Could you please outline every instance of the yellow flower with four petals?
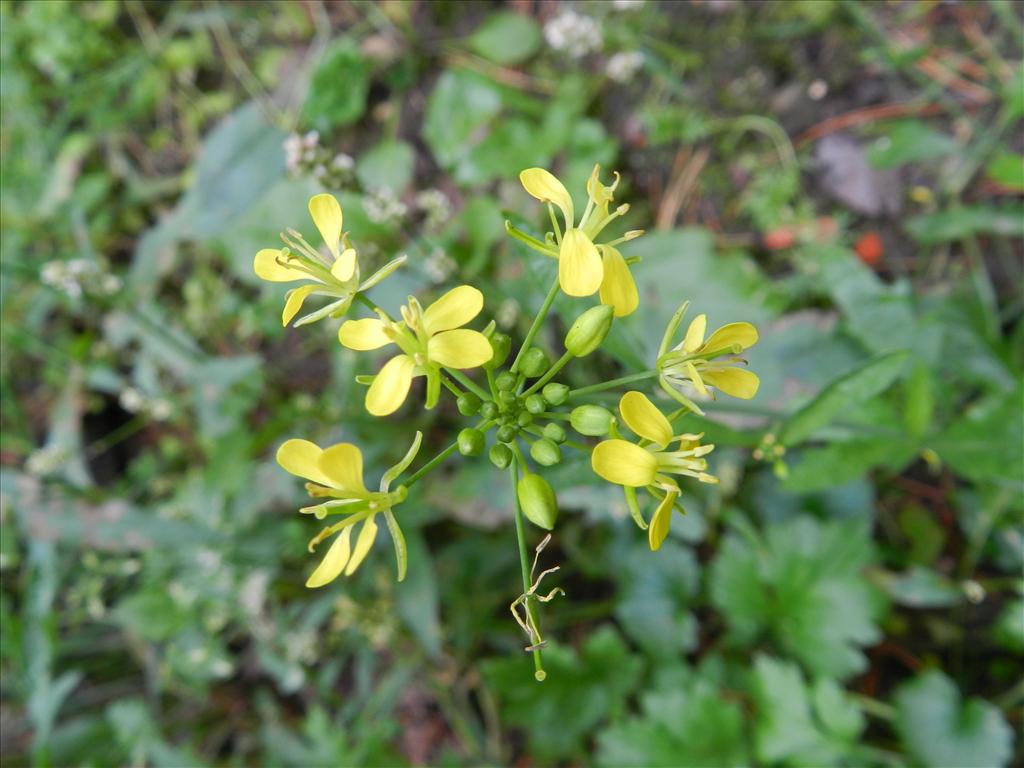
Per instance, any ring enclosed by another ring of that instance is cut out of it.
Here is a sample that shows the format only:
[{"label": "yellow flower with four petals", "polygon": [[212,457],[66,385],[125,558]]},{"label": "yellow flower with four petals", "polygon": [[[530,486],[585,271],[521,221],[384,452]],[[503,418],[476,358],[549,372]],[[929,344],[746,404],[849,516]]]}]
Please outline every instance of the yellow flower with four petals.
[{"label": "yellow flower with four petals", "polygon": [[440,395],[442,368],[465,369],[478,367],[489,361],[494,353],[490,342],[481,332],[461,327],[475,318],[483,309],[483,295],[478,289],[464,284],[449,291],[424,310],[414,297],[409,297],[408,304],[401,309],[403,321],[393,321],[380,311],[380,317],[346,321],[339,329],[339,341],[346,348],[362,351],[377,349],[393,343],[401,349],[401,353],[390,359],[375,377],[366,395],[365,404],[368,411],[375,416],[390,415],[405,402],[413,377],[427,376],[426,408],[434,408]]},{"label": "yellow flower with four petals", "polygon": [[318,194],[311,198],[308,205],[310,214],[329,251],[329,257],[315,249],[298,233],[292,230],[282,236],[288,246],[281,249],[261,249],[254,258],[254,271],[260,278],[272,282],[290,282],[305,280],[309,282],[288,292],[282,314],[282,325],[287,325],[301,309],[306,299],[313,294],[333,297],[333,301],[323,307],[300,318],[294,325],[298,326],[317,321],[327,316],[340,317],[347,313],[357,292],[367,290],[388,276],[406,260],[404,256],[391,261],[360,284],[360,271],[356,250],[347,246],[347,237],[343,236],[343,212],[336,198],[329,194]]},{"label": "yellow flower with four petals", "polygon": [[570,296],[583,297],[599,292],[602,303],[612,306],[616,317],[628,316],[637,308],[639,301],[636,285],[625,259],[614,245],[641,236],[642,230],[629,231],[622,237],[609,243],[595,244],[595,239],[608,224],[628,211],[628,203],[609,211],[619,179],[617,172],[613,185],[605,186],[599,179],[600,166],[595,165],[587,184],[588,204],[577,226],[575,222],[575,211],[572,198],[561,181],[548,171],[537,166],[520,172],[520,180],[526,191],[535,198],[558,208],[563,215],[564,229],[560,228],[553,212],[552,217],[556,250],[550,243],[539,248],[544,254],[557,258],[559,263],[559,283],[563,292]]},{"label": "yellow flower with four petals", "polygon": [[[648,527],[649,543],[652,550],[658,550],[668,533],[672,510],[680,494],[678,483],[671,475],[689,476],[706,483],[718,483],[717,478],[707,473],[706,455],[714,449],[714,444],[700,445],[701,434],[674,434],[669,420],[642,392],[630,391],[621,396],[619,413],[624,423],[641,439],[635,443],[616,437],[599,443],[592,452],[592,465],[594,472],[609,482],[623,486],[627,492],[627,502],[635,509],[635,488],[645,488],[660,501]],[[673,441],[679,441],[675,450],[667,450]]]},{"label": "yellow flower with four petals", "polygon": [[[384,514],[395,546],[399,581],[404,579],[406,571],[406,544],[391,508],[405,500],[408,493],[404,485],[390,491],[390,484],[414,461],[423,436],[418,431],[412,445],[403,459],[385,473],[376,492],[368,491],[363,480],[363,457],[358,447],[349,443],[341,443],[322,449],[310,441],[299,439],[288,440],[279,448],[276,458],[281,467],[292,474],[308,480],[306,487],[311,496],[328,500],[300,509],[305,513],[314,514],[319,520],[334,514],[347,515],[341,522],[324,529],[308,543],[310,553],[322,541],[332,536],[336,536],[321,562],[306,582],[306,587],[315,588],[328,584],[344,572],[346,576],[352,575],[362,563],[374,543],[378,532],[377,515]],[[353,528],[360,522],[364,523],[353,548],[351,541]]]}]

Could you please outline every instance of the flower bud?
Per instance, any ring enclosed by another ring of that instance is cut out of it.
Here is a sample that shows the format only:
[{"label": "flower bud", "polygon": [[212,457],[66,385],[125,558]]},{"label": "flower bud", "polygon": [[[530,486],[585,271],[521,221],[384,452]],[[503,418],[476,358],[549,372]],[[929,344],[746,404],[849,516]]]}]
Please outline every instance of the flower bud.
[{"label": "flower bud", "polygon": [[495,382],[497,389],[501,392],[507,392],[513,390],[516,384],[516,376],[508,371],[504,371],[496,377]]},{"label": "flower bud", "polygon": [[499,414],[498,405],[491,401],[488,401],[482,405],[480,412],[483,417],[488,420],[494,420]]},{"label": "flower bud", "polygon": [[561,451],[558,445],[553,441],[547,438],[542,438],[533,443],[530,449],[530,455],[536,462],[542,466],[551,466],[561,462]]},{"label": "flower bud", "polygon": [[534,415],[538,415],[546,410],[547,404],[545,400],[541,394],[533,394],[525,399],[525,407],[528,412]]},{"label": "flower bud", "polygon": [[517,488],[517,494],[520,506],[527,519],[544,530],[551,530],[556,522],[558,513],[557,501],[554,491],[544,478],[537,474],[527,473],[520,478]]},{"label": "flower bud", "polygon": [[457,439],[458,449],[461,454],[465,456],[477,456],[482,454],[485,444],[485,439],[484,435],[480,430],[473,428],[464,428],[458,434]]},{"label": "flower bud", "polygon": [[525,411],[521,411],[517,416],[516,423],[521,427],[526,427],[533,423],[533,417],[530,413]]},{"label": "flower bud", "polygon": [[544,438],[545,437],[558,444],[565,442],[567,436],[564,428],[560,424],[553,422],[549,422],[543,429]]},{"label": "flower bud", "polygon": [[519,372],[529,378],[536,378],[541,376],[547,370],[550,365],[550,361],[546,353],[541,348],[533,347],[526,352],[523,357],[518,368]]},{"label": "flower bud", "polygon": [[605,408],[595,405],[583,405],[573,409],[570,415],[570,422],[573,428],[582,435],[597,437],[604,436],[608,434],[611,423],[614,418],[613,414]]},{"label": "flower bud", "polygon": [[489,339],[493,352],[491,359],[486,365],[492,368],[502,365],[508,357],[511,347],[511,338],[506,334],[500,332],[496,332],[491,335]]},{"label": "flower bud", "polygon": [[465,416],[471,416],[479,412],[481,405],[481,399],[472,393],[464,393],[457,398],[457,407],[460,413]]},{"label": "flower bud", "polygon": [[598,305],[582,313],[574,322],[567,333],[565,340],[566,350],[576,357],[584,357],[596,350],[604,340],[611,328],[613,317],[613,307],[609,305]]},{"label": "flower bud", "polygon": [[559,383],[548,383],[542,390],[542,394],[545,400],[550,404],[556,406],[564,404],[568,398],[570,390],[567,385]]},{"label": "flower bud", "polygon": [[513,457],[512,451],[504,444],[499,443],[492,446],[489,452],[489,459],[494,466],[499,469],[504,469],[508,467]]},{"label": "flower bud", "polygon": [[510,424],[505,424],[497,429],[496,436],[499,441],[503,443],[509,443],[513,441],[518,433],[518,428]]},{"label": "flower bud", "polygon": [[505,405],[510,405],[516,401],[516,394],[512,391],[499,391],[499,402]]}]

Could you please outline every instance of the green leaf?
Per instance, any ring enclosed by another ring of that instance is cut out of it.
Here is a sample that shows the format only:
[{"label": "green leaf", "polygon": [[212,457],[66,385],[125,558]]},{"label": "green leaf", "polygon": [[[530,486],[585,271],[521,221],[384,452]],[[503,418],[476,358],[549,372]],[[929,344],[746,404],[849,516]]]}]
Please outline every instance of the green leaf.
[{"label": "green leaf", "polygon": [[1024,191],[1024,156],[1008,152],[1003,152],[998,154],[991,160],[986,169],[988,176],[996,182],[1013,190]]},{"label": "green leaf", "polygon": [[637,683],[642,663],[639,658],[630,654],[620,637],[609,627],[603,627],[589,637],[578,654],[560,645],[549,645],[543,652],[547,679],[542,683],[535,682],[529,655],[523,653],[484,662],[483,676],[498,698],[501,715],[506,723],[523,729],[534,757],[548,763],[572,754],[579,748],[583,738],[604,720],[623,708],[626,697]]},{"label": "green leaf", "polygon": [[1008,205],[1000,207],[974,205],[956,207],[933,213],[920,214],[907,220],[905,226],[908,233],[922,245],[932,245],[961,239],[973,235],[995,235],[1016,238],[1024,237],[1024,205]]},{"label": "green leaf", "polygon": [[412,147],[405,142],[386,139],[361,155],[356,167],[356,174],[365,189],[388,188],[397,193],[401,193],[412,181],[415,161],[415,153]]},{"label": "green leaf", "polygon": [[471,34],[468,41],[471,49],[478,54],[498,64],[505,66],[521,63],[535,54],[540,47],[541,37],[539,26],[533,18],[514,12],[506,11],[492,14],[485,22]]},{"label": "green leaf", "polygon": [[845,677],[862,670],[867,662],[859,648],[875,642],[880,634],[874,620],[880,606],[879,595],[861,576],[861,569],[872,561],[873,553],[865,520],[857,519],[820,523],[809,517],[798,517],[769,527],[764,544],[757,544],[734,533],[728,535],[711,569],[710,601],[725,617],[733,644],[749,644],[765,635],[814,674]]},{"label": "green leaf", "polygon": [[895,602],[911,608],[941,608],[950,607],[964,602],[965,596],[962,590],[955,584],[932,569],[919,566],[914,566],[904,573],[896,575],[887,575],[883,582],[883,586]]},{"label": "green leaf", "polygon": [[125,629],[143,639],[152,642],[160,642],[171,638],[187,625],[189,617],[166,591],[151,587],[131,595],[120,602],[114,610],[114,616]]},{"label": "green leaf", "polygon": [[658,689],[645,694],[642,700],[643,716],[630,718],[601,732],[598,737],[598,764],[612,768],[623,766],[649,766],[653,768],[676,768],[680,765],[729,768],[748,763],[743,732],[743,717],[739,706],[713,682],[695,675],[681,685],[668,686],[665,674],[658,676],[662,683]]},{"label": "green leaf", "polygon": [[501,110],[502,102],[499,90],[483,77],[464,71],[450,72],[442,74],[428,99],[423,130],[423,137],[440,165],[449,169],[454,167],[483,139],[482,130]]},{"label": "green leaf", "polygon": [[963,702],[955,684],[943,672],[932,670],[898,688],[894,698],[897,711],[896,727],[908,751],[927,768],[945,768],[952,766],[987,768],[1008,765],[1011,756],[1013,737],[1011,729],[995,706],[976,697]]},{"label": "green leaf", "polygon": [[778,437],[784,445],[793,445],[804,441],[816,430],[826,425],[842,413],[862,402],[884,391],[902,372],[907,356],[907,352],[895,352],[875,357],[835,380],[824,389],[808,404],[786,421]]},{"label": "green leaf", "polygon": [[894,168],[908,163],[924,161],[941,158],[959,150],[959,145],[953,137],[935,130],[927,124],[918,120],[904,120],[890,124],[883,135],[876,140],[866,153],[869,161],[875,168]]},{"label": "green leaf", "polygon": [[993,394],[980,400],[967,408],[964,413],[936,438],[932,446],[942,459],[961,475],[974,480],[990,479],[1020,485],[1020,476],[1008,471],[1009,467],[1020,468],[1024,463],[1024,422],[1021,418],[1021,403],[1024,396],[1024,387],[1013,391]]},{"label": "green leaf", "polygon": [[312,76],[307,97],[302,109],[303,119],[312,127],[324,133],[352,123],[359,119],[365,111],[370,83],[369,66],[353,40],[341,39],[326,51]]}]

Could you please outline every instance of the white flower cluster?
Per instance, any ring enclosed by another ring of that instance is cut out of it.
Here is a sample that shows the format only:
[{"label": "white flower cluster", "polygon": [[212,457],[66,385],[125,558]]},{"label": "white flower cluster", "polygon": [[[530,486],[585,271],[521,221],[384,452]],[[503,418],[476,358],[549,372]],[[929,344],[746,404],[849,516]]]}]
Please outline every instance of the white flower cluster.
[{"label": "white flower cluster", "polygon": [[415,205],[425,214],[424,227],[429,230],[436,230],[450,219],[452,211],[451,202],[441,189],[431,188],[418,193],[415,199]]},{"label": "white flower cluster", "polygon": [[455,271],[458,265],[442,248],[434,248],[431,252],[430,256],[424,261],[424,269],[433,282],[439,284],[445,282]]},{"label": "white flower cluster", "polygon": [[555,50],[563,51],[573,58],[581,58],[590,53],[600,50],[603,40],[600,26],[596,20],[571,10],[564,10],[544,24],[544,36],[548,44]]},{"label": "white flower cluster", "polygon": [[627,11],[638,10],[644,6],[646,0],[612,0],[612,6],[614,10],[621,11]]},{"label": "white flower cluster", "polygon": [[79,298],[85,293],[98,296],[109,296],[118,292],[123,284],[119,277],[106,271],[98,264],[90,260],[80,258],[67,261],[50,261],[43,265],[40,276],[43,283],[52,287],[72,298]]},{"label": "white flower cluster", "polygon": [[55,446],[46,446],[33,451],[26,460],[25,469],[29,474],[38,477],[43,477],[52,474],[62,467],[71,458],[70,453],[66,448]]},{"label": "white flower cluster", "polygon": [[363,201],[363,208],[368,217],[372,222],[380,224],[390,222],[395,222],[403,218],[408,213],[408,208],[396,195],[394,191],[387,187],[383,187],[365,194]]},{"label": "white flower cluster", "polygon": [[638,51],[629,51],[615,53],[608,61],[605,68],[607,76],[614,81],[620,83],[627,83],[631,81],[644,62],[643,54]]},{"label": "white flower cluster", "polygon": [[119,403],[124,410],[130,413],[145,413],[157,421],[165,421],[173,414],[173,408],[171,402],[167,399],[162,397],[150,398],[138,389],[134,387],[127,387],[119,393]]},{"label": "white flower cluster", "polygon": [[301,135],[293,133],[286,138],[283,143],[288,171],[294,176],[311,175],[327,189],[336,189],[342,187],[352,179],[355,162],[350,155],[343,153],[334,153],[321,145],[319,132],[314,130]]}]

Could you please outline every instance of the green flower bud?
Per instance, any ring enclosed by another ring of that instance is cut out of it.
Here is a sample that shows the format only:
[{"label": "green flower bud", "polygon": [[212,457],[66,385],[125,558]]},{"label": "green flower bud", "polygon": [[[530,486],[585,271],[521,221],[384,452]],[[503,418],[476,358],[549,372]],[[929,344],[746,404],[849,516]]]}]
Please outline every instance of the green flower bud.
[{"label": "green flower bud", "polygon": [[501,392],[507,392],[514,389],[516,384],[516,376],[508,371],[503,371],[496,377],[495,382],[497,389]]},{"label": "green flower bud", "polygon": [[550,365],[550,360],[547,355],[542,349],[535,347],[531,347],[522,358],[518,369],[522,374],[529,378],[533,378],[540,377],[547,370]]},{"label": "green flower bud", "polygon": [[541,394],[533,394],[525,399],[525,407],[528,412],[534,415],[538,415],[546,410],[547,404],[545,400]]},{"label": "green flower bud", "polygon": [[514,392],[510,391],[499,391],[499,402],[506,405],[510,405],[516,401],[516,396]]},{"label": "green flower bud", "polygon": [[457,407],[460,413],[465,416],[471,416],[477,413],[481,407],[481,399],[472,393],[464,393],[457,398]]},{"label": "green flower bud", "polygon": [[499,409],[496,403],[489,401],[482,405],[480,412],[483,417],[488,420],[494,420],[499,414]]},{"label": "green flower bud", "polygon": [[517,424],[521,427],[525,427],[530,425],[533,421],[533,416],[529,412],[523,411],[518,414],[517,419]]},{"label": "green flower bud", "polygon": [[564,404],[568,398],[570,390],[567,385],[553,382],[546,385],[542,390],[543,397],[549,404],[557,406]]},{"label": "green flower bud", "polygon": [[491,360],[485,365],[492,368],[502,365],[508,357],[511,347],[511,338],[506,334],[500,332],[496,332],[491,335],[489,340],[491,344],[493,352]]},{"label": "green flower bud", "polygon": [[546,424],[543,430],[544,437],[545,437],[559,444],[564,443],[567,437],[565,429],[560,424],[553,422]]},{"label": "green flower bud", "polygon": [[512,451],[504,444],[498,443],[491,447],[489,453],[489,459],[493,465],[499,469],[504,469],[508,467],[513,457]]},{"label": "green flower bud", "polygon": [[574,322],[566,335],[565,344],[566,350],[576,357],[583,357],[589,355],[598,348],[607,335],[611,327],[613,318],[613,307],[609,305],[600,305],[591,308],[580,315]]},{"label": "green flower bud", "polygon": [[533,443],[530,449],[530,455],[536,462],[542,466],[551,466],[561,462],[561,451],[558,445],[548,438],[543,438]]},{"label": "green flower bud", "polygon": [[607,409],[597,405],[583,405],[573,409],[570,415],[570,422],[573,428],[582,435],[600,437],[608,434],[611,423],[614,418],[613,414]]},{"label": "green flower bud", "polygon": [[484,435],[480,430],[473,428],[464,428],[458,434],[457,439],[458,449],[461,454],[465,456],[477,456],[482,454],[485,444],[485,439]]},{"label": "green flower bud", "polygon": [[525,515],[532,523],[545,530],[551,530],[556,522],[558,513],[557,500],[554,492],[550,485],[539,474],[527,473],[520,478],[517,488],[517,495],[522,510]]},{"label": "green flower bud", "polygon": [[518,428],[510,424],[506,424],[498,428],[496,435],[498,440],[503,443],[509,443],[513,441],[518,433]]}]

